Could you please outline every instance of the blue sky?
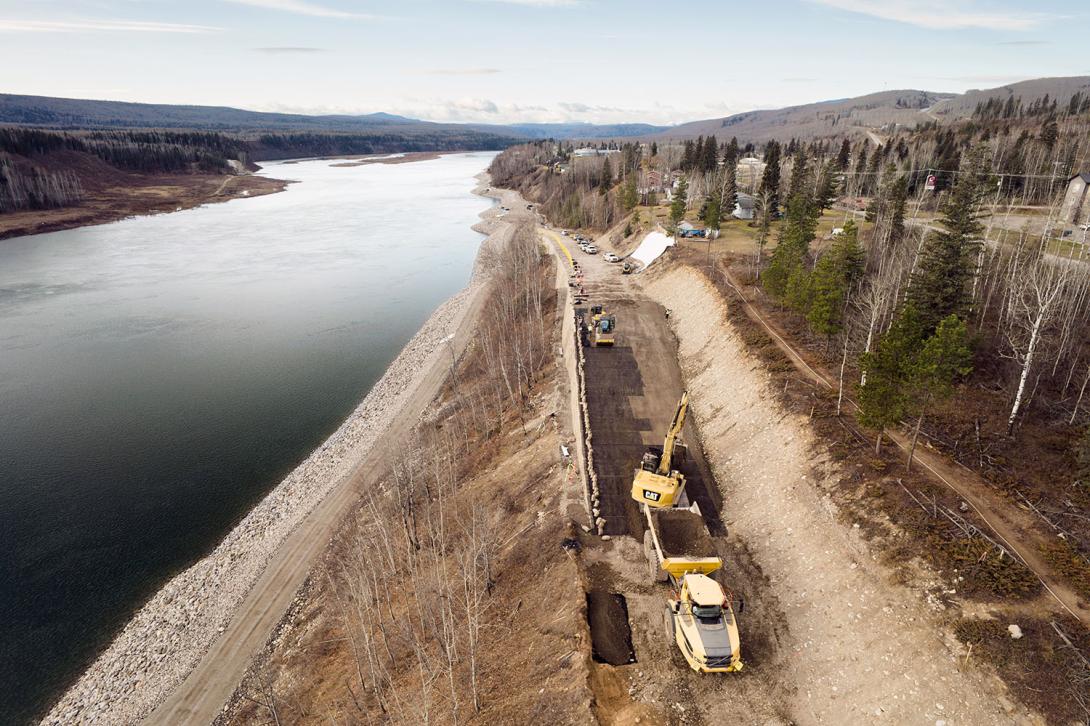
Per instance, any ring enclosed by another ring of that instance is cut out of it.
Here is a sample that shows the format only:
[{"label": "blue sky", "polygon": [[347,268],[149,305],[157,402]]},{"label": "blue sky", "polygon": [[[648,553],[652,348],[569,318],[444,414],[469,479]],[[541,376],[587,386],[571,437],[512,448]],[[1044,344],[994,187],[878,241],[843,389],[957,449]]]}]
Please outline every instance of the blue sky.
[{"label": "blue sky", "polygon": [[1072,0],[789,0],[399,0],[0,0],[0,92],[172,103],[191,103],[310,113],[362,113],[380,110],[440,121],[567,121],[672,123],[897,88],[960,91],[1041,76],[1090,75],[1090,5]]}]

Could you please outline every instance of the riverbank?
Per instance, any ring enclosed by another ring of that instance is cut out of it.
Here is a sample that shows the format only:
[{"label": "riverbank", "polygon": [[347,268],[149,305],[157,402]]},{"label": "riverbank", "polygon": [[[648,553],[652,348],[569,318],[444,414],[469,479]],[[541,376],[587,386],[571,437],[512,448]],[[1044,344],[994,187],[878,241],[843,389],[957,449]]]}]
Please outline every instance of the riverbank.
[{"label": "riverbank", "polygon": [[438,389],[449,363],[450,345],[457,352],[466,345],[482,302],[480,292],[487,277],[485,261],[490,250],[502,249],[514,228],[509,220],[501,220],[497,206],[483,213],[476,229],[488,236],[481,245],[469,285],[437,309],[342,426],[260,502],[211,554],[174,578],[140,609],[115,640],[51,710],[43,723],[132,723],[161,707],[152,720],[176,723],[184,716],[205,723],[218,711],[292,599],[312,561],[368,471],[368,463],[381,453],[383,440],[413,423]]},{"label": "riverbank", "polygon": [[261,196],[282,191],[290,182],[251,174],[232,175],[212,174],[194,174],[190,175],[158,174],[154,175],[123,172],[109,168],[109,177],[96,186],[84,184],[86,194],[78,204],[54,209],[29,210],[0,214],[0,240],[114,222],[130,217],[179,211],[211,203],[224,202],[240,198]]}]

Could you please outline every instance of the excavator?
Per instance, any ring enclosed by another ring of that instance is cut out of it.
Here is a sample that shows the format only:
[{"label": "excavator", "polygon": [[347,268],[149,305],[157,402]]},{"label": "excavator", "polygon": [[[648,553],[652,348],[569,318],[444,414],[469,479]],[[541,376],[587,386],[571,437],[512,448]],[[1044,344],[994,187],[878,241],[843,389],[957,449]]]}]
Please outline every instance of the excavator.
[{"label": "excavator", "polygon": [[680,461],[684,451],[684,446],[680,440],[688,405],[688,391],[682,395],[661,449],[654,447],[650,448],[644,453],[639,467],[635,472],[631,492],[632,497],[638,502],[654,508],[670,508],[680,501],[685,486],[685,477],[673,467],[675,460]]},{"label": "excavator", "polygon": [[602,305],[596,305],[591,308],[592,317],[591,320],[591,344],[596,347],[606,346],[611,348],[615,343],[616,319],[614,315],[607,314]]},{"label": "excavator", "polygon": [[722,567],[722,560],[717,557],[697,558],[665,558],[660,565],[667,573],[675,589],[676,597],[668,600],[666,608],[666,625],[685,660],[693,670],[702,673],[738,672],[744,667],[741,659],[738,627],[731,600],[718,582],[708,575]]}]

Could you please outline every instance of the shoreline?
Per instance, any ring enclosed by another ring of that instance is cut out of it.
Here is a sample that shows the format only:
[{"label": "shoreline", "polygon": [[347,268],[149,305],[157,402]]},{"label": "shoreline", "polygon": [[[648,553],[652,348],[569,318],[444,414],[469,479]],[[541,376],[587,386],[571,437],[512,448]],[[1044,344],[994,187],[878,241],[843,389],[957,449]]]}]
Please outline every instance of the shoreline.
[{"label": "shoreline", "polygon": [[[489,278],[484,263],[491,251],[504,244],[514,228],[495,205],[481,212],[473,229],[484,234],[467,286],[438,306],[340,427],[276,486],[225,536],[212,552],[170,580],[140,608],[104,651],[50,708],[41,723],[133,723],[155,713],[155,719],[176,722],[177,715],[194,716],[194,697],[219,711],[279,621],[333,527],[355,497],[357,480],[369,470],[363,465],[380,453],[383,437],[405,421],[415,422],[445,377],[448,336],[454,332],[454,348],[465,348]],[[253,594],[265,580],[284,607],[254,629],[243,611],[252,599],[265,620],[275,608]],[[485,172],[473,192],[485,198],[501,199],[506,192],[490,188]],[[203,674],[214,687],[209,689],[198,681]],[[225,667],[237,671],[228,675],[221,672]]]},{"label": "shoreline", "polygon": [[190,175],[139,177],[140,183],[91,194],[81,204],[53,209],[16,211],[0,215],[0,241],[55,232],[108,224],[131,218],[178,212],[209,204],[222,203],[238,199],[253,198],[283,192],[292,181],[249,174],[237,175]]}]

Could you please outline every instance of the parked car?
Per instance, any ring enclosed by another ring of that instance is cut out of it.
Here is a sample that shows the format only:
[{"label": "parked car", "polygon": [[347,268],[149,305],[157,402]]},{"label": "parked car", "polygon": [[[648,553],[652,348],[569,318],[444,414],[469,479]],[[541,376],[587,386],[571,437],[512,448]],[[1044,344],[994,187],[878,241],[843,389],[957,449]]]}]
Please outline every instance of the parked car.
[{"label": "parked car", "polygon": [[620,257],[611,252],[604,254],[604,260],[611,263],[615,263],[620,261]]},{"label": "parked car", "polygon": [[598,253],[598,248],[593,245],[588,245],[585,249],[586,253],[593,255]]},{"label": "parked car", "polygon": [[569,234],[567,230],[562,230],[561,233],[562,236],[569,236]]}]

